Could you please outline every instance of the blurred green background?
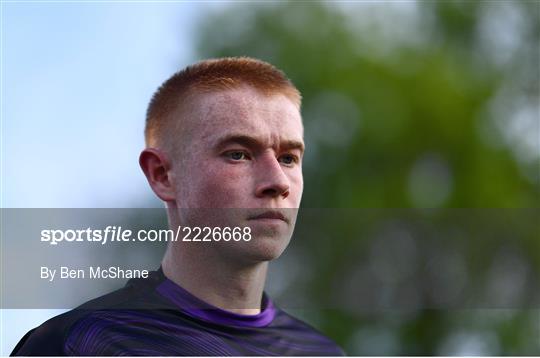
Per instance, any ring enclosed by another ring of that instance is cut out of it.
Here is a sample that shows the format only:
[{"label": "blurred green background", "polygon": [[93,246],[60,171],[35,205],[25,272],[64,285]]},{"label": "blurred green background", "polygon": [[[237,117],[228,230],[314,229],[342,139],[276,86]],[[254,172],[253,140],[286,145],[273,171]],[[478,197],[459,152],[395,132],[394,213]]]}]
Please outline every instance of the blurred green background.
[{"label": "blurred green background", "polygon": [[240,4],[208,17],[202,23],[197,49],[201,58],[246,55],[267,60],[285,71],[304,95],[303,112],[309,153],[305,163],[306,189],[303,206],[312,207],[537,207],[540,199],[539,179],[539,76],[540,19],[538,2],[502,1],[491,2],[447,1],[420,2],[279,3],[244,6]]},{"label": "blurred green background", "polygon": [[[263,59],[284,70],[302,92],[306,143],[304,208],[362,208],[378,217],[357,231],[359,217],[329,220],[328,235],[311,235],[308,242],[296,243],[284,264],[310,262],[310,269],[298,269],[303,275],[288,286],[289,293],[310,292],[309,298],[324,307],[342,280],[366,260],[374,267],[388,268],[387,277],[414,263],[419,267],[403,282],[393,282],[394,286],[423,283],[422,297],[427,286],[439,291],[436,277],[430,287],[423,275],[430,264],[439,272],[461,270],[467,281],[464,290],[478,290],[492,297],[514,292],[513,304],[497,305],[493,299],[472,307],[460,304],[450,309],[421,297],[419,307],[400,304],[369,312],[370,303],[363,302],[362,290],[343,294],[363,307],[355,311],[355,303],[317,311],[305,310],[302,316],[336,340],[349,354],[368,355],[540,354],[540,320],[538,283],[540,268],[539,211],[521,211],[517,208],[538,208],[540,196],[540,125],[539,102],[540,64],[540,3],[536,1],[422,1],[418,2],[293,2],[238,4],[217,9],[201,23],[197,35],[199,58],[245,55]],[[397,216],[390,208],[400,208],[419,217],[417,209],[429,209],[428,220],[437,230],[436,235],[423,237],[409,219],[400,219],[399,232],[405,225],[409,241],[388,234],[385,240],[378,240],[372,229],[375,225],[387,231],[385,218]],[[467,216],[484,232],[476,238],[470,233],[455,235]],[[353,276],[344,286],[366,286],[365,276]],[[503,226],[507,232],[502,241],[493,239]],[[389,294],[399,298],[404,292],[397,290]],[[440,238],[436,246],[429,240]]]}]

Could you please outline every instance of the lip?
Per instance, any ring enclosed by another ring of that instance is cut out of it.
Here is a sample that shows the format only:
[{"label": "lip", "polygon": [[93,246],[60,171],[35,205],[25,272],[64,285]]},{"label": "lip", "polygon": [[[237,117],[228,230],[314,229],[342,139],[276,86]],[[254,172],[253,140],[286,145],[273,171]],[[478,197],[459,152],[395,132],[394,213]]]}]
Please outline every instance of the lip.
[{"label": "lip", "polygon": [[252,216],[247,219],[250,220],[280,220],[289,223],[289,221],[281,212],[274,210],[269,210],[256,215]]}]

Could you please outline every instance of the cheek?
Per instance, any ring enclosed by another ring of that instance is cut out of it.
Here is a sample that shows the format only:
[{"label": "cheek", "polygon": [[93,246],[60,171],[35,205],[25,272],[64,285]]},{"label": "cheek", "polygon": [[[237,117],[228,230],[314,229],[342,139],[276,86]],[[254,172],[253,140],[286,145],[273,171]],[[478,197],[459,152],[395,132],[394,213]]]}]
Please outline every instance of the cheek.
[{"label": "cheek", "polygon": [[301,172],[299,172],[291,177],[290,179],[291,187],[291,199],[294,200],[295,204],[299,204],[300,203],[303,191],[303,177]]},{"label": "cheek", "polygon": [[292,187],[293,186],[301,190],[303,187],[303,174],[301,169],[296,169],[290,173],[289,178]]},{"label": "cheek", "polygon": [[185,185],[191,189],[185,194],[190,198],[189,203],[189,207],[204,207],[208,208],[217,207],[232,207],[241,203],[237,202],[242,199],[243,192],[248,186],[246,174],[241,172],[240,166],[228,165],[225,163],[214,162],[210,163],[202,163],[191,171],[192,175],[188,176],[192,182]]}]

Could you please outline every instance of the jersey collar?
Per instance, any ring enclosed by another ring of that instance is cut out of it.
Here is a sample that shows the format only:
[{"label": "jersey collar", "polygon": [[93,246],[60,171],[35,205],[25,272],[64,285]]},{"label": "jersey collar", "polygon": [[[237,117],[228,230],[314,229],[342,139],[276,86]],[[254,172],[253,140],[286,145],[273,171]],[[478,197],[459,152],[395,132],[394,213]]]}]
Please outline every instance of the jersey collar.
[{"label": "jersey collar", "polygon": [[247,315],[239,314],[218,308],[198,298],[171,280],[166,277],[160,267],[158,274],[162,276],[163,280],[156,288],[157,292],[168,299],[178,307],[181,311],[190,316],[197,319],[216,324],[228,326],[247,327],[263,327],[269,325],[273,320],[276,314],[276,310],[272,301],[265,293],[263,293],[262,308],[260,313],[255,315]]}]

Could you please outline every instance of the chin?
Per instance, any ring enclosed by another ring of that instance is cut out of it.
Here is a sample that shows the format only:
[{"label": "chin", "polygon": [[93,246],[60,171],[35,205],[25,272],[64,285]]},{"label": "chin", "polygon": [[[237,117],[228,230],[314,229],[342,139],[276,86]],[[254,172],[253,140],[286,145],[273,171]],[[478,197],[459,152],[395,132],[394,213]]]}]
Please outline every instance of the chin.
[{"label": "chin", "polygon": [[282,239],[277,241],[276,238],[270,238],[260,237],[257,242],[252,244],[248,249],[247,257],[256,262],[271,261],[279,258],[286,248],[288,244],[289,240]]},{"label": "chin", "polygon": [[290,240],[290,237],[274,237],[276,236],[269,237],[259,236],[248,242],[237,242],[222,248],[229,252],[226,254],[235,261],[242,261],[249,264],[271,261],[279,258],[286,248]]}]

